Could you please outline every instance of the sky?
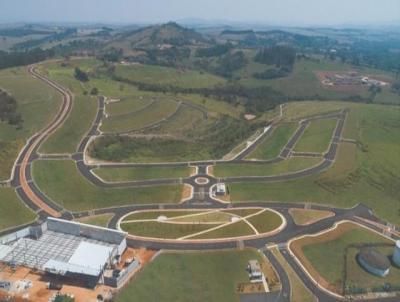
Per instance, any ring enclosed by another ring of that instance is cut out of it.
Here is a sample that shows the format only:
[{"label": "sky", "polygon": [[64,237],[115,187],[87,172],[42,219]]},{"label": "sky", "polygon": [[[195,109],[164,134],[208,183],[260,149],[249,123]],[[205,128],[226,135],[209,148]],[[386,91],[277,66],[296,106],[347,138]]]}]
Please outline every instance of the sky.
[{"label": "sky", "polygon": [[158,23],[170,21],[178,21],[184,19],[201,19],[213,21],[218,20],[225,21],[259,23],[274,25],[372,25],[400,23],[400,0],[0,0],[0,23],[15,22],[80,22],[91,23],[95,22],[110,23]]}]

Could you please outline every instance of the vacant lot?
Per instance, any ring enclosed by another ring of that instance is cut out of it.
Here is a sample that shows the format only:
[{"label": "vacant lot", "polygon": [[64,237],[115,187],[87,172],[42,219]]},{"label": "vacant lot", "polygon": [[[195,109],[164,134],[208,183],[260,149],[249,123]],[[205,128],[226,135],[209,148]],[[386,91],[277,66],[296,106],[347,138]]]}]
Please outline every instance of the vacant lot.
[{"label": "vacant lot", "polygon": [[234,184],[230,185],[231,200],[272,200],[308,202],[328,204],[343,207],[350,207],[362,202],[373,208],[377,215],[394,223],[400,224],[400,217],[398,213],[400,209],[400,190],[398,183],[400,176],[400,145],[396,142],[400,141],[400,108],[396,107],[377,105],[368,105],[348,104],[351,108],[344,132],[344,137],[358,140],[357,145],[350,143],[341,143],[337,159],[331,168],[321,174],[301,179],[285,182],[270,183],[266,185],[262,183]]},{"label": "vacant lot", "polygon": [[162,85],[169,85],[187,88],[198,88],[214,86],[214,85],[224,83],[225,79],[207,73],[190,70],[186,70],[168,67],[149,65],[134,65],[128,66],[118,65],[116,69],[116,75],[125,79],[133,81],[152,84],[156,83]]},{"label": "vacant lot", "polygon": [[[314,237],[309,236],[295,241],[289,246],[292,250],[313,276],[323,284],[325,280],[331,288],[340,293],[343,280],[343,271],[345,266],[344,259],[344,255],[346,248],[353,244],[380,243],[394,243],[382,236],[352,223],[342,223],[335,229],[327,233]],[[361,269],[357,269],[359,276],[352,272],[352,278],[353,282],[359,282],[365,279],[369,280],[370,274]],[[357,260],[352,253],[349,260],[352,268],[358,267]],[[387,277],[386,282],[395,281],[398,276],[397,272]],[[325,260],[330,258],[330,262]],[[374,279],[380,278],[370,277]]]},{"label": "vacant lot", "polygon": [[283,123],[278,125],[276,129],[251,153],[246,157],[253,159],[270,159],[274,158],[278,156],[293,134],[298,126],[296,123]]},{"label": "vacant lot", "polygon": [[36,161],[33,166],[33,173],[35,181],[41,190],[53,200],[68,209],[76,211],[108,207],[129,204],[164,203],[175,203],[180,201],[181,197],[182,186],[178,185],[132,188],[111,189],[96,187],[89,182],[79,173],[75,164],[73,161]]},{"label": "vacant lot", "polygon": [[337,123],[337,119],[324,119],[312,121],[305,131],[296,145],[293,151],[300,152],[312,152],[321,153],[325,152],[328,148],[335,128]]},{"label": "vacant lot", "polygon": [[10,188],[0,188],[0,230],[22,224],[28,223],[34,220],[36,217],[35,213],[26,207],[18,197],[14,189]]},{"label": "vacant lot", "polygon": [[99,168],[94,170],[95,175],[96,174],[106,181],[111,182],[127,181],[136,180],[150,179],[169,178],[178,178],[191,176],[190,175],[192,168],[188,167],[150,167],[139,167],[105,168]]},{"label": "vacant lot", "polygon": [[133,302],[152,301],[175,302],[184,302],[188,301],[195,302],[205,301],[210,302],[239,302],[239,297],[236,293],[236,287],[239,282],[248,282],[248,274],[246,271],[247,262],[252,259],[257,259],[262,262],[262,256],[255,250],[247,249],[243,251],[194,252],[180,253],[163,253],[152,262],[125,288],[121,292],[116,298],[116,302]]},{"label": "vacant lot", "polygon": [[260,164],[256,165],[252,164],[223,164],[214,166],[213,170],[216,177],[222,177],[245,176],[265,176],[283,174],[302,170],[316,165],[323,160],[320,158],[304,158],[294,157],[277,163],[271,164]]}]

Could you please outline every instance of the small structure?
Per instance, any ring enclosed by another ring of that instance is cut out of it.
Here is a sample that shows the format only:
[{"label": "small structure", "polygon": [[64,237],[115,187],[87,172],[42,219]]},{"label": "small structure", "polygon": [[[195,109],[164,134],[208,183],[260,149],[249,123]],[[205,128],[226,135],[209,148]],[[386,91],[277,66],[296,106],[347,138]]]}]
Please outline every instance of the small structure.
[{"label": "small structure", "polygon": [[250,280],[252,283],[261,282],[263,281],[263,276],[259,262],[256,260],[250,260],[248,263],[247,269],[249,273],[249,276]]},{"label": "small structure", "polygon": [[371,248],[364,248],[358,253],[357,257],[359,264],[367,271],[374,275],[382,277],[386,276],[389,272],[390,268],[390,262],[386,256]]},{"label": "small structure", "polygon": [[400,241],[399,239],[396,243],[394,250],[393,257],[392,256],[393,261],[396,266],[400,267]]},{"label": "small structure", "polygon": [[222,196],[226,195],[227,192],[225,183],[218,183],[216,186],[216,195]]}]

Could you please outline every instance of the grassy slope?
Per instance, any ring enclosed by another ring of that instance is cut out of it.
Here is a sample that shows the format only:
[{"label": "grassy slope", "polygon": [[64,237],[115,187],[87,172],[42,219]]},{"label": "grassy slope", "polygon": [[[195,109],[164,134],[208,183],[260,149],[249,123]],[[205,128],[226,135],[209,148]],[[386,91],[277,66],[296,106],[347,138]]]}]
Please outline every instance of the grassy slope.
[{"label": "grassy slope", "polygon": [[163,167],[157,168],[151,167],[144,167],[122,168],[100,168],[93,170],[96,174],[106,181],[112,182],[121,181],[139,180],[146,179],[169,178],[174,178],[187,177],[190,175],[191,169],[190,167]]},{"label": "grassy slope", "polygon": [[235,291],[238,282],[248,282],[248,276],[245,269],[249,260],[254,259],[261,259],[260,255],[254,250],[238,251],[199,252],[189,253],[163,253],[152,262],[124,289],[120,293],[116,298],[116,302],[154,301],[173,302],[184,302],[188,301],[195,302],[205,301],[210,302],[239,302],[239,298]]},{"label": "grassy slope", "polygon": [[96,187],[90,183],[78,172],[74,162],[70,161],[39,161],[34,163],[33,168],[33,174],[36,182],[40,189],[53,200],[70,210],[84,210],[122,205],[127,204],[160,203],[175,203],[180,201],[182,186],[162,186],[134,188],[109,189]]},{"label": "grassy slope", "polygon": [[351,207],[359,202],[363,202],[373,208],[379,216],[400,225],[400,218],[399,214],[400,206],[398,182],[400,178],[400,162],[399,158],[400,145],[396,142],[400,141],[399,121],[400,108],[380,105],[367,105],[347,104],[352,109],[346,124],[344,137],[358,139],[363,146],[357,148],[354,144],[344,143],[340,144],[339,155],[332,168],[321,174],[293,181],[264,184],[234,184],[230,185],[231,199],[240,201],[247,200],[272,200],[308,202],[330,204],[342,207]]},{"label": "grassy slope", "polygon": [[[306,257],[324,278],[332,284],[340,285],[342,278],[343,262],[344,260],[343,253],[346,247],[347,246],[354,243],[369,243],[388,242],[388,240],[377,234],[359,227],[353,229],[348,231],[336,239],[324,242],[304,246],[303,251]],[[364,275],[369,273],[363,272]],[[330,261],[326,261],[326,259],[330,259]]]},{"label": "grassy slope", "polygon": [[36,215],[22,203],[15,193],[14,189],[10,188],[0,188],[0,230],[14,226],[15,226],[33,221],[36,217]]},{"label": "grassy slope", "polygon": [[195,88],[208,87],[225,82],[224,78],[202,72],[191,70],[180,70],[175,68],[151,65],[136,65],[128,66],[118,65],[116,69],[116,75],[130,80],[135,81],[153,84],[155,83],[163,85],[170,85],[188,88]]},{"label": "grassy slope", "polygon": [[297,124],[291,123],[285,123],[280,125],[274,130],[272,134],[265,139],[254,151],[247,156],[247,158],[256,159],[271,159],[277,157],[290,138],[293,134],[297,127]]},{"label": "grassy slope", "polygon": [[322,120],[316,120],[311,122],[296,145],[293,151],[302,152],[314,152],[321,153],[325,152],[328,148],[335,128],[337,123],[337,119],[324,119]]},{"label": "grassy slope", "polygon": [[21,114],[24,121],[22,130],[18,130],[13,126],[11,126],[4,122],[0,122],[0,141],[1,145],[0,152],[0,180],[5,180],[9,178],[11,174],[11,169],[19,151],[25,143],[26,139],[31,136],[50,122],[55,115],[60,105],[61,97],[52,89],[38,80],[32,77],[27,73],[26,69],[21,67],[2,70],[0,72],[0,88],[5,90],[16,98],[18,106],[17,111]]},{"label": "grassy slope", "polygon": [[105,132],[123,132],[140,129],[142,128],[161,121],[166,118],[167,118],[176,111],[178,107],[178,103],[174,101],[166,99],[164,99],[155,102],[145,109],[139,113],[134,112],[130,114],[122,116],[112,116],[104,120],[102,125],[101,130]]},{"label": "grassy slope", "polygon": [[245,176],[262,176],[282,174],[298,171],[314,166],[321,162],[321,158],[295,158],[290,158],[284,161],[273,164],[254,165],[248,164],[226,164],[216,165],[214,168],[214,175],[217,177]]}]

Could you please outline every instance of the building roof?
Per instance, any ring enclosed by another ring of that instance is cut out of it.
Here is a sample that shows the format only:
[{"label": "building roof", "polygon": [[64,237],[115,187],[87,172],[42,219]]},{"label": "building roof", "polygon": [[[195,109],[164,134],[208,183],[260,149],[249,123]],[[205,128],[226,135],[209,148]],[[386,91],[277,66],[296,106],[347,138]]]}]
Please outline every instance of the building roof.
[{"label": "building roof", "polygon": [[388,259],[385,255],[383,255],[374,249],[370,248],[363,248],[358,255],[362,261],[371,267],[380,270],[385,270],[389,269],[391,265],[389,260]]}]

